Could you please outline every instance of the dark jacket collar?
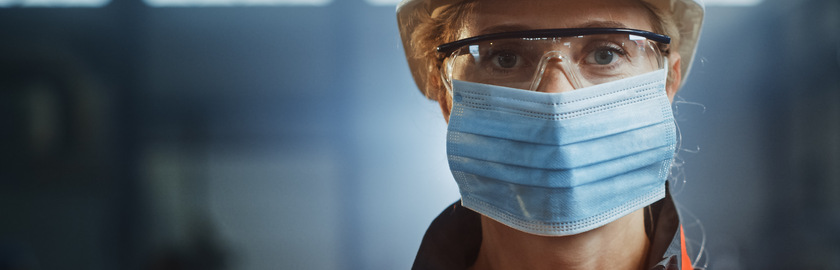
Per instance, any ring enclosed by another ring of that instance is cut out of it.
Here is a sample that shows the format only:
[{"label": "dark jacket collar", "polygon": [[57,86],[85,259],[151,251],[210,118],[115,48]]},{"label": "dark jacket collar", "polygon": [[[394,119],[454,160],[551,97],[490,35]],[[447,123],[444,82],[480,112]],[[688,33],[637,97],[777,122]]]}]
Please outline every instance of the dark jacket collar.
[{"label": "dark jacket collar", "polygon": [[[427,230],[415,259],[412,269],[419,270],[433,270],[466,269],[474,263],[477,257],[481,241],[481,234],[480,215],[472,210],[462,207],[459,200],[447,208],[434,220]],[[664,270],[675,270],[679,269],[681,257],[680,225],[679,214],[668,191],[665,198],[651,205],[645,213],[646,230],[651,242],[650,251],[647,263],[649,269]]]}]

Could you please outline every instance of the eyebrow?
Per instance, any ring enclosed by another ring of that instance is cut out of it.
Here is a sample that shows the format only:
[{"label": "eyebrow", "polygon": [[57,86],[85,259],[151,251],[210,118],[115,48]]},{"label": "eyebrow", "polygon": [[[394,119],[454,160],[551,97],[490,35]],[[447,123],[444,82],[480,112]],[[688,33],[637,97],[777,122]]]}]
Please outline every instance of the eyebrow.
[{"label": "eyebrow", "polygon": [[500,25],[496,25],[480,30],[476,35],[482,35],[498,33],[507,32],[521,31],[526,30],[530,30],[530,27],[520,24],[504,24]]},{"label": "eyebrow", "polygon": [[[502,24],[500,25],[496,25],[480,30],[476,35],[482,35],[498,33],[529,30],[534,30],[533,28],[522,24]],[[593,20],[579,24],[564,28],[627,28],[627,25],[617,21]]]},{"label": "eyebrow", "polygon": [[575,26],[575,28],[628,28],[627,25],[617,21],[591,21]]}]

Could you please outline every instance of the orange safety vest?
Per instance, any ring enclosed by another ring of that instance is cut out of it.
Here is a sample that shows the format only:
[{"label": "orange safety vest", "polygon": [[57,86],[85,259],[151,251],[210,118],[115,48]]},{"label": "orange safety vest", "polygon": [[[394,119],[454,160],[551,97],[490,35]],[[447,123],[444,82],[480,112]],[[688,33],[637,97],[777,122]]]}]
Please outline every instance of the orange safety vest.
[{"label": "orange safety vest", "polygon": [[687,253],[685,237],[682,225],[680,225],[680,229],[681,255],[681,270],[694,270],[693,265],[692,267],[691,261]]}]

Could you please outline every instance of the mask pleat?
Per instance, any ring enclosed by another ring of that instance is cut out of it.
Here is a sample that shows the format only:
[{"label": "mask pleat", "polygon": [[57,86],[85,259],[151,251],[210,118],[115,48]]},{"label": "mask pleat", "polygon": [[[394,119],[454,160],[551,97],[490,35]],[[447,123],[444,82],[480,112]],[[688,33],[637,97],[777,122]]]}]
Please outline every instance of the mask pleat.
[{"label": "mask pleat", "polygon": [[634,77],[563,93],[541,93],[483,84],[454,81],[454,104],[448,128],[447,151],[450,167],[462,193],[463,205],[512,227],[533,233],[551,235],[573,234],[595,228],[664,197],[664,183],[673,158],[676,141],[673,117],[665,90],[665,71],[661,70]]}]

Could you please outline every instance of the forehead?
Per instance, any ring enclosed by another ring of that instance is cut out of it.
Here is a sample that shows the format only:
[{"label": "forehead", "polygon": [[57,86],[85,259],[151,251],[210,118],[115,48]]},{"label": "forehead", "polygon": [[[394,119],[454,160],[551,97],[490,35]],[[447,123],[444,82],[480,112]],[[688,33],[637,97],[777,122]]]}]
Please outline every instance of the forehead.
[{"label": "forehead", "polygon": [[510,31],[537,29],[609,27],[622,28],[629,28],[652,31],[652,13],[638,0],[520,0],[516,1],[506,0],[479,0],[463,27],[462,38],[478,35]]}]

